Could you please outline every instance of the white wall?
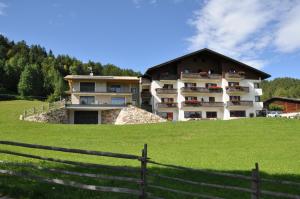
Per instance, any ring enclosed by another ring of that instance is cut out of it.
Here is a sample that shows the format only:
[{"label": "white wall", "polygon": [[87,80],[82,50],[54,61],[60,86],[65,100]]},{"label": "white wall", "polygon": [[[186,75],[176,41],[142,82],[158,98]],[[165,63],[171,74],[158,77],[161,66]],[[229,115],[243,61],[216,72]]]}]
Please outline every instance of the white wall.
[{"label": "white wall", "polygon": [[[160,108],[159,112],[173,112],[174,120],[186,120],[184,117],[184,111],[202,111],[202,118],[206,118],[206,111],[213,111],[217,112],[218,119],[230,119],[230,110],[246,110],[246,117],[249,117],[250,112],[256,114],[256,110],[262,110],[263,106],[263,102],[255,102],[255,96],[262,96],[262,88],[257,88],[259,89],[254,88],[254,83],[261,83],[261,80],[254,80],[246,79],[239,81],[240,86],[244,86],[249,87],[249,93],[240,94],[242,100],[253,101],[253,106],[249,107],[244,106],[242,107],[233,107],[227,108],[226,104],[229,100],[229,96],[226,92],[226,86],[228,86],[228,81],[222,77],[222,80],[206,80],[180,81],[182,80],[159,81],[155,80],[151,82],[151,92],[153,101],[152,102],[154,113],[158,112],[157,106],[156,104],[161,102],[161,98],[165,95],[157,95],[155,89],[162,88],[164,84],[173,84],[173,88],[177,88],[178,94],[175,96],[167,95],[165,96],[174,97],[175,102],[178,102],[179,109],[173,111],[171,108],[161,109]],[[203,93],[192,94],[188,96],[196,96],[199,102],[203,97],[204,101],[208,101],[210,97],[215,97],[215,102],[224,102],[225,106],[223,107],[182,107],[182,103],[187,95],[182,95],[180,89],[184,86],[184,82],[196,83],[196,87],[205,87],[205,83],[215,83],[223,88],[223,94],[217,93],[211,93],[207,94]]]}]

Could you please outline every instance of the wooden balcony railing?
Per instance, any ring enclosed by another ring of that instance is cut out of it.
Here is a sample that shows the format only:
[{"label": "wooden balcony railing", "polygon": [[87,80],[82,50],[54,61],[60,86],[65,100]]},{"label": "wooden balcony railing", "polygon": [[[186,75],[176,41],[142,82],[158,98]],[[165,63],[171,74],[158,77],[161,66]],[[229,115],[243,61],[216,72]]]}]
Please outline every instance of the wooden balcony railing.
[{"label": "wooden balcony railing", "polygon": [[210,74],[203,72],[199,73],[181,73],[181,79],[221,79],[222,77],[222,75],[220,74]]},{"label": "wooden balcony railing", "polygon": [[223,93],[223,89],[220,87],[207,87],[209,88],[203,87],[185,87],[181,88],[181,90],[184,94],[184,92],[189,93],[195,92],[204,93]]},{"label": "wooden balcony railing", "polygon": [[177,89],[173,88],[157,88],[156,90],[157,94],[177,94]]},{"label": "wooden balcony railing", "polygon": [[227,86],[226,88],[226,92],[229,93],[248,93],[249,91],[249,87],[237,86]]},{"label": "wooden balcony railing", "polygon": [[177,108],[178,106],[177,107],[178,103],[172,102],[164,102],[162,103],[157,103],[157,108]]},{"label": "wooden balcony railing", "polygon": [[227,104],[227,106],[253,106],[253,101],[228,101]]},{"label": "wooden balcony railing", "polygon": [[223,107],[224,105],[224,103],[222,102],[205,102],[190,100],[192,101],[186,101],[182,102],[182,107]]},{"label": "wooden balcony railing", "polygon": [[242,72],[234,72],[236,73],[231,72],[225,73],[225,78],[228,79],[244,79],[245,77],[245,73],[241,71]]}]

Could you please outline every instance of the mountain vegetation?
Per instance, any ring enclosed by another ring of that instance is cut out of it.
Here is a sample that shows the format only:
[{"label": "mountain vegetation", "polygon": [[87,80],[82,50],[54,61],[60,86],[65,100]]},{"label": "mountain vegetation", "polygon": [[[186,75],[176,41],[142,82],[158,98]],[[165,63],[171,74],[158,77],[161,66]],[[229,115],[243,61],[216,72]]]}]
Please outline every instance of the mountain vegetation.
[{"label": "mountain vegetation", "polygon": [[86,75],[90,73],[90,67],[95,75],[109,75],[132,76],[137,76],[141,74],[140,72],[136,72],[130,69],[123,69],[112,64],[108,64],[102,65],[102,63],[90,61],[86,63],[68,55],[59,55],[55,56],[52,51],[46,51],[45,48],[38,45],[27,45],[25,41],[14,42],[2,35],[0,35],[0,94],[17,94],[22,97],[47,98],[50,100],[54,100],[62,96],[67,88],[66,83],[63,79],[63,77],[70,74],[73,75]]},{"label": "mountain vegetation", "polygon": [[266,80],[262,82],[262,86],[263,92],[262,100],[264,100],[268,99],[272,97],[283,97],[296,98],[300,98],[300,79],[290,78],[287,77],[283,78],[276,78],[272,80]]}]

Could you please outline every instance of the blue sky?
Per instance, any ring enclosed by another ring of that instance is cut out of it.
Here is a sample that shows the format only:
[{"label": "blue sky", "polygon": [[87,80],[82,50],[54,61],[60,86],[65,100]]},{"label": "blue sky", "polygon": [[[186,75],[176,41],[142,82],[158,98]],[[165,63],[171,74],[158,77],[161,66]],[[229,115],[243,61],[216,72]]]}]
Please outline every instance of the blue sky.
[{"label": "blue sky", "polygon": [[300,1],[294,0],[274,1],[246,0],[239,1],[231,0],[145,0],[89,0],[85,1],[73,0],[29,0],[25,1],[13,0],[0,0],[0,33],[15,41],[24,40],[29,44],[38,44],[52,50],[56,54],[68,54],[84,61],[92,60],[104,63],[112,63],[124,68],[130,68],[143,72],[149,67],[190,52],[207,47],[251,65],[271,74],[273,78],[286,76],[300,78]]}]

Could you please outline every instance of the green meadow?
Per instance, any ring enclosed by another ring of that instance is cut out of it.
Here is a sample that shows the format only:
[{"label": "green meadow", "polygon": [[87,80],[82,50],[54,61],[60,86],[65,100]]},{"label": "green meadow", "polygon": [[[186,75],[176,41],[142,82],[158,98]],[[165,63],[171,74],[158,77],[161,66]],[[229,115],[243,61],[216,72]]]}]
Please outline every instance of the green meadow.
[{"label": "green meadow", "polygon": [[[182,171],[166,167],[149,164],[149,173],[154,173],[172,176],[196,181],[239,186],[249,188],[251,184],[244,180],[240,180],[208,175],[196,170],[200,169],[249,175],[256,162],[259,163],[262,177],[300,182],[300,121],[288,119],[256,118],[242,119],[227,121],[214,121],[172,122],[156,124],[114,126],[115,125],[81,125],[49,124],[20,121],[19,116],[25,109],[42,104],[44,102],[36,101],[15,100],[17,101],[0,101],[0,140],[5,140],[44,145],[132,154],[140,155],[144,143],[148,143],[148,154],[151,159],[157,162],[194,168],[194,171]],[[133,196],[125,194],[104,193],[82,190],[32,181],[16,177],[10,177],[0,174],[0,192],[18,198],[133,198]],[[89,184],[138,188],[138,186],[122,182],[116,182],[109,180],[100,180],[83,178],[66,175],[51,174],[29,168],[22,168],[5,162],[30,164],[50,168],[61,168],[75,171],[130,176],[139,174],[130,174],[115,171],[83,168],[20,157],[0,153],[1,168],[25,172],[29,172],[44,176],[75,180]],[[0,145],[0,149],[75,161],[123,166],[139,167],[138,161],[74,154]],[[250,194],[241,193],[237,191],[232,191],[196,186],[149,177],[149,183],[182,190],[214,195],[225,198],[250,198]],[[300,195],[300,186],[274,185],[266,183],[261,186],[267,190],[277,191]],[[182,195],[170,193],[150,188],[148,191],[164,198],[186,198]]]}]

